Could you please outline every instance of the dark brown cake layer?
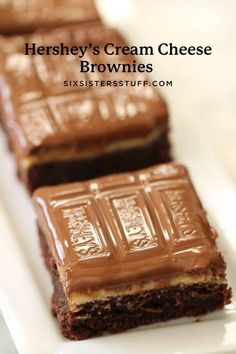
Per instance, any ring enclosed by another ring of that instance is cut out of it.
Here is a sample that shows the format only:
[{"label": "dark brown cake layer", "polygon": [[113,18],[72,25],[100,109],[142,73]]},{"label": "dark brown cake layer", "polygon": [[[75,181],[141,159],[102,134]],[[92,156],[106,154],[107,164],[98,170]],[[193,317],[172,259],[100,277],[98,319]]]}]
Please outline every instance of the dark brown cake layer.
[{"label": "dark brown cake layer", "polygon": [[105,332],[116,333],[124,331],[142,325],[146,325],[157,322],[188,316],[194,317],[206,314],[218,309],[222,309],[225,304],[229,303],[231,295],[231,290],[227,288],[227,284],[198,283],[200,284],[174,286],[160,289],[152,290],[133,295],[111,298],[106,301],[95,301],[83,305],[78,312],[74,313],[69,310],[66,297],[59,279],[56,265],[52,258],[42,232],[40,232],[40,243],[45,262],[48,268],[52,278],[54,289],[54,293],[52,299],[52,314],[57,317],[63,335],[69,339],[80,340],[95,336],[101,335]]},{"label": "dark brown cake layer", "polygon": [[189,286],[179,286],[150,291],[141,294],[129,296],[125,296],[120,299],[114,298],[107,301],[93,303],[85,305],[83,309],[78,313],[71,313],[68,309],[64,293],[57,290],[54,293],[52,300],[52,308],[53,314],[57,317],[62,332],[64,336],[70,339],[79,340],[88,338],[94,336],[102,335],[104,332],[117,333],[143,325],[166,321],[172,319],[188,316],[194,317],[206,314],[218,309],[222,309],[225,304],[225,300],[230,296],[227,292],[227,286],[223,285],[199,283]]},{"label": "dark brown cake layer", "polygon": [[161,137],[152,143],[145,146],[125,151],[117,151],[109,154],[105,154],[91,159],[73,160],[65,162],[58,162],[35,164],[22,173],[19,169],[19,176],[26,184],[30,192],[41,186],[80,181],[118,172],[132,171],[158,163],[170,161],[171,160],[170,147],[168,136],[168,130],[160,136]]}]

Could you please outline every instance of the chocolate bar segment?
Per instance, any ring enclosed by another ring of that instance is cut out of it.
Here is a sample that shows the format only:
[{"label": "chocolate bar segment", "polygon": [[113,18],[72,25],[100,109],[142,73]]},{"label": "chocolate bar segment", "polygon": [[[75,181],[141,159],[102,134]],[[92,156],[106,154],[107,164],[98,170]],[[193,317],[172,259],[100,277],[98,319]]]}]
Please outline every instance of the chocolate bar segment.
[{"label": "chocolate bar segment", "polygon": [[5,0],[0,2],[0,34],[9,35],[28,33],[32,32],[40,28],[50,28],[72,24],[81,23],[100,20],[93,0],[43,0],[39,1],[33,0]]},{"label": "chocolate bar segment", "polygon": [[[0,55],[0,76],[1,84],[0,89],[1,99],[0,106],[3,124],[10,140],[10,144],[17,160],[19,175],[31,191],[40,186],[87,179],[111,173],[138,169],[153,164],[170,160],[170,147],[168,139],[168,116],[166,104],[153,87],[148,86],[144,87],[95,87],[65,86],[64,81],[72,80],[93,81],[147,80],[145,74],[135,73],[80,73],[79,56],[61,55],[56,56],[24,55],[23,50],[25,42],[41,45],[56,45],[62,42],[67,45],[95,43],[102,48],[105,43],[112,42],[116,44],[125,43],[119,33],[100,24],[90,24],[63,29],[54,30],[48,33],[43,32],[28,36],[2,40]],[[89,62],[99,63],[104,60],[103,56],[93,56],[90,51],[87,55]],[[131,60],[131,56],[119,55],[114,58],[117,63],[123,62],[128,64]]]},{"label": "chocolate bar segment", "polygon": [[231,291],[227,285],[225,274],[225,263],[215,241],[217,234],[210,226],[186,170],[183,166],[173,163],[152,167],[138,172],[114,175],[85,182],[38,189],[33,197],[37,213],[42,250],[54,284],[53,311],[58,318],[63,334],[71,339],[81,339],[107,331],[114,332],[120,331],[140,325],[185,316],[197,316],[221,308],[230,301]]}]

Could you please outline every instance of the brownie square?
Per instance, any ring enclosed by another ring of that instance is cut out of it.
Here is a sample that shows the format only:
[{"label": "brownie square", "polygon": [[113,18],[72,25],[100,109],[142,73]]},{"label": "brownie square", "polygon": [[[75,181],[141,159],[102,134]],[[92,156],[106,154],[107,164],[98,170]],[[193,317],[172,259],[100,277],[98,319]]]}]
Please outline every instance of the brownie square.
[{"label": "brownie square", "polygon": [[[64,86],[64,81],[76,80],[91,81],[147,81],[146,75],[138,73],[81,73],[78,56],[65,55],[51,56],[27,56],[23,54],[24,43],[37,43],[37,45],[56,45],[62,43],[70,46],[94,43],[102,48],[108,42],[123,46],[125,42],[118,32],[97,23],[53,30],[46,33],[42,32],[26,36],[21,36],[0,40],[0,106],[2,123],[8,135],[11,147],[16,158],[19,175],[30,191],[44,185],[50,185],[87,179],[107,174],[138,169],[170,160],[170,145],[168,139],[169,122],[166,104],[155,89],[150,86],[96,87]],[[91,63],[110,61],[103,55],[93,56],[89,50],[85,58]],[[113,57],[114,63],[131,63],[135,58],[131,55],[119,55]]]},{"label": "brownie square", "polygon": [[107,331],[114,333],[138,326],[185,316],[199,316],[224,307],[230,300],[232,290],[228,287],[225,273],[226,265],[216,244],[217,233],[209,224],[186,170],[182,165],[174,163],[156,166],[133,173],[127,173],[109,176],[89,181],[58,186],[40,188],[33,197],[38,219],[40,240],[44,258],[51,275],[54,288],[52,303],[52,309],[59,322],[63,335],[69,338],[78,340],[101,334]]}]

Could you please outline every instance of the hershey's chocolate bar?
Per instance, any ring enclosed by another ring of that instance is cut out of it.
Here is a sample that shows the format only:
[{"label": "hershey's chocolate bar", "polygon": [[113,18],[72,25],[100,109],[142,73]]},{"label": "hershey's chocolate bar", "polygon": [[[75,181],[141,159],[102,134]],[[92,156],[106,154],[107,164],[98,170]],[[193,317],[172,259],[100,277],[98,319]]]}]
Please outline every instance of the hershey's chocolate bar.
[{"label": "hershey's chocolate bar", "polygon": [[51,188],[46,187],[38,190],[34,196],[34,200],[38,216],[39,225],[47,239],[50,251],[61,273],[65,290],[68,296],[74,291],[104,287],[117,286],[131,282],[158,277],[166,277],[185,272],[194,272],[211,266],[216,267],[223,267],[223,261],[215,244],[215,232],[209,225],[204,211],[189,178],[188,174],[183,166],[174,163],[152,167],[138,172],[114,175],[81,183],[69,184]]}]

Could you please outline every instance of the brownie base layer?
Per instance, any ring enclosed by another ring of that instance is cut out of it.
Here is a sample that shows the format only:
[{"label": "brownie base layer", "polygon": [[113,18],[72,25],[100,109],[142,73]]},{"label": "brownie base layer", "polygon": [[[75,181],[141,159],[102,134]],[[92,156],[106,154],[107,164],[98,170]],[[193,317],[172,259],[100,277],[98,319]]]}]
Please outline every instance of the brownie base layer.
[{"label": "brownie base layer", "polygon": [[161,137],[151,144],[138,148],[106,154],[95,158],[62,162],[56,162],[44,163],[31,166],[27,171],[25,177],[23,173],[18,173],[27,186],[30,192],[41,186],[58,184],[85,180],[109,174],[136,170],[150,166],[157,163],[167,162],[171,161],[170,146],[167,131],[161,135]]},{"label": "brownie base layer", "polygon": [[186,316],[198,316],[206,314],[215,310],[223,309],[226,289],[226,285],[198,284],[190,286],[178,286],[145,292],[137,295],[124,296],[121,298],[113,298],[107,301],[96,301],[83,306],[83,309],[76,313],[72,313],[68,309],[65,297],[59,285],[57,286],[52,299],[52,312],[57,318],[59,322],[62,334],[67,338],[75,340],[80,340],[95,336],[99,336],[106,332],[117,333],[143,325],[147,325],[157,322],[161,322]]},{"label": "brownie base layer", "polygon": [[50,253],[46,242],[42,232],[39,232],[41,248],[45,261],[46,265],[50,272],[54,288],[52,300],[52,314],[57,317],[62,333],[65,337],[74,340],[80,340],[95,336],[101,335],[105,332],[116,333],[124,331],[142,325],[146,325],[157,322],[165,321],[185,316],[198,316],[203,315],[218,309],[222,309],[224,305],[230,302],[231,294],[231,289],[228,289],[227,284],[200,283],[191,285],[181,285],[152,290],[137,294],[117,297],[113,297],[105,301],[96,301],[87,303],[81,306],[77,312],[71,312],[68,306],[67,300],[60,282],[56,266],[54,261]]}]

